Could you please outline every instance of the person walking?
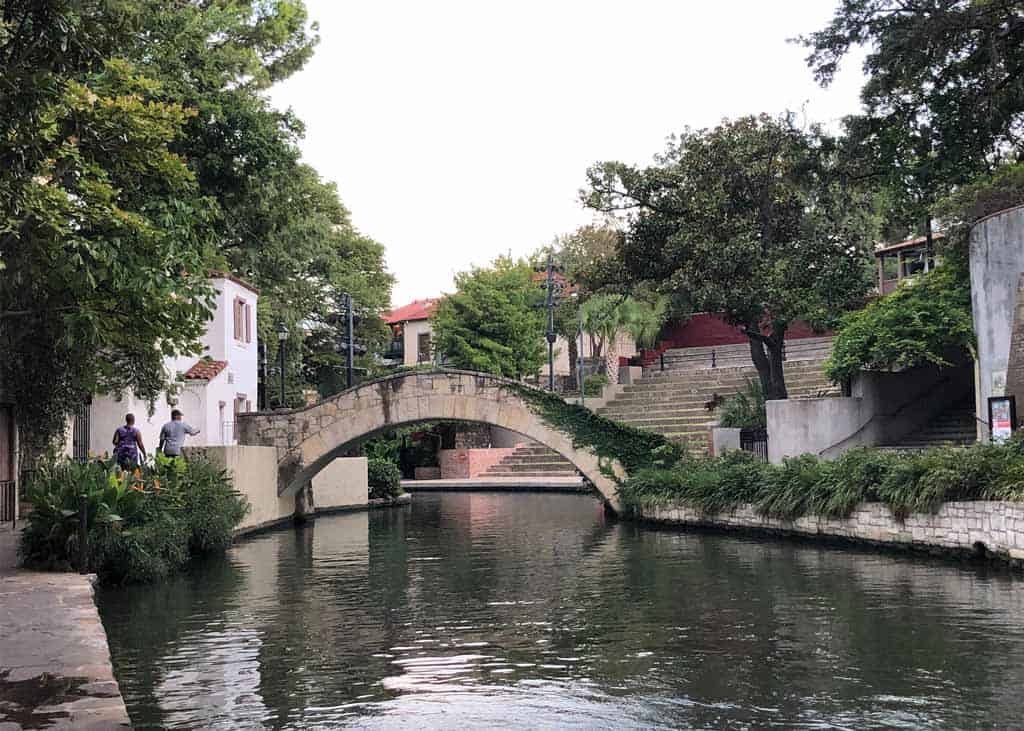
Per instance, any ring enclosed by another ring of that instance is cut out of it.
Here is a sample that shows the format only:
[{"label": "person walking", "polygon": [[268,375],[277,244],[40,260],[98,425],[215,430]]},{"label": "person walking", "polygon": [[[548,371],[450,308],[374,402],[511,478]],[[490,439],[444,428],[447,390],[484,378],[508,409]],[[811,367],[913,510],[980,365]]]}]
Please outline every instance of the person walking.
[{"label": "person walking", "polygon": [[175,408],[171,413],[171,420],[162,426],[159,438],[159,450],[167,457],[175,458],[180,457],[186,435],[195,436],[201,431],[192,427],[183,421],[183,413]]},{"label": "person walking", "polygon": [[131,412],[125,415],[125,424],[116,429],[113,436],[114,455],[118,465],[126,472],[138,466],[140,462],[139,457],[140,451],[144,458],[146,453],[140,430],[134,426],[135,418]]}]

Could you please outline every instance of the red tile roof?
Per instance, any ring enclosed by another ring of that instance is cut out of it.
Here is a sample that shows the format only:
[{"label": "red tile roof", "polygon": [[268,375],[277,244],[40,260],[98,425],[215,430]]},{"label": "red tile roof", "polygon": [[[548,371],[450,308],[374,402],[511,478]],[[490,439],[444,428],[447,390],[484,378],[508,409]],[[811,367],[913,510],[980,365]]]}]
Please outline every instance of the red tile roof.
[{"label": "red tile roof", "polygon": [[198,361],[186,372],[184,376],[186,380],[202,380],[209,381],[213,379],[223,371],[228,365],[227,361],[220,361],[204,359]]},{"label": "red tile roof", "polygon": [[417,321],[429,319],[433,314],[441,298],[415,300],[408,304],[393,310],[384,317],[386,324],[396,324],[404,322]]},{"label": "red tile roof", "polygon": [[[927,242],[927,236],[919,236],[896,243],[892,244],[881,243],[876,245],[875,250],[875,254],[891,252],[907,248],[914,248]],[[933,241],[945,238],[945,234],[941,232],[934,232]]]}]

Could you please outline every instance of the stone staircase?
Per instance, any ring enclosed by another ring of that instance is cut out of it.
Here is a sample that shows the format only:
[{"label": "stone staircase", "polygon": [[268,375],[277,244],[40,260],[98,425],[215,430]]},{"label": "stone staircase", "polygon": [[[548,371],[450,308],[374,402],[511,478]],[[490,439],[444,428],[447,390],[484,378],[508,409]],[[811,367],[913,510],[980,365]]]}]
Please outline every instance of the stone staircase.
[{"label": "stone staircase", "polygon": [[[685,443],[693,454],[706,454],[710,424],[715,421],[715,407],[729,397],[746,389],[748,381],[757,381],[757,371],[749,361],[749,349],[746,349],[746,362],[742,365],[734,365],[721,366],[716,352],[716,367],[710,367],[710,360],[703,361],[695,356],[675,358],[663,372],[657,364],[651,369],[645,369],[645,376],[635,384],[624,386],[616,398],[597,411],[603,416],[643,429],[663,434],[671,440]],[[818,344],[816,348],[805,350],[806,358],[787,359],[785,369],[787,387],[791,398],[809,398],[840,395],[839,389],[828,381],[823,373],[822,364],[829,351]],[[696,365],[706,361],[707,367]],[[726,351],[728,356],[733,357],[734,353]]]},{"label": "stone staircase", "polygon": [[574,477],[577,473],[575,467],[556,452],[540,444],[533,443],[517,446],[514,452],[486,470],[480,477],[516,478],[553,477]]},{"label": "stone staircase", "polygon": [[[697,369],[743,367],[752,367],[749,344],[732,344],[726,345],[671,349],[666,351],[661,359],[646,367],[644,375],[654,375],[664,372],[672,373],[689,372]],[[786,362],[806,360],[824,361],[831,353],[832,336],[786,340]]]},{"label": "stone staircase", "polygon": [[925,427],[890,444],[879,445],[883,448],[903,450],[922,450],[940,446],[967,446],[974,443],[977,437],[975,413],[973,402],[963,402],[933,418]]}]

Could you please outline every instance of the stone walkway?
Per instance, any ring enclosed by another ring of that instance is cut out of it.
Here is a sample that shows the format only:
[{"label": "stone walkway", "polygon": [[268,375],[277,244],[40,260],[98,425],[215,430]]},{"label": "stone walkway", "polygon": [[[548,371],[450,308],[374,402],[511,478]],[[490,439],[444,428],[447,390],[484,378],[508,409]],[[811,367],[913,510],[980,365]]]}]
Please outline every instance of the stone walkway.
[{"label": "stone walkway", "polygon": [[0,528],[0,731],[18,731],[22,729],[72,729],[93,730],[130,728],[130,721],[113,674],[106,635],[94,603],[91,577],[70,573],[43,573],[17,569],[17,535],[7,524]]}]

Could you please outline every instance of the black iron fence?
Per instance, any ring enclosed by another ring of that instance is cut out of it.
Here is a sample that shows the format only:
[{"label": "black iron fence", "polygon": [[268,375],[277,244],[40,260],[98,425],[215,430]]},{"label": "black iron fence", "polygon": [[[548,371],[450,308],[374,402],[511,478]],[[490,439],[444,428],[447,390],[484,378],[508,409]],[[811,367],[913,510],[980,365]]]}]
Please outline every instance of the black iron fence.
[{"label": "black iron fence", "polygon": [[740,446],[742,450],[750,452],[758,456],[761,461],[768,462],[768,434],[766,428],[746,428],[740,430]]},{"label": "black iron fence", "polygon": [[0,524],[5,523],[14,523],[17,515],[18,500],[17,485],[16,481],[0,481]]}]

